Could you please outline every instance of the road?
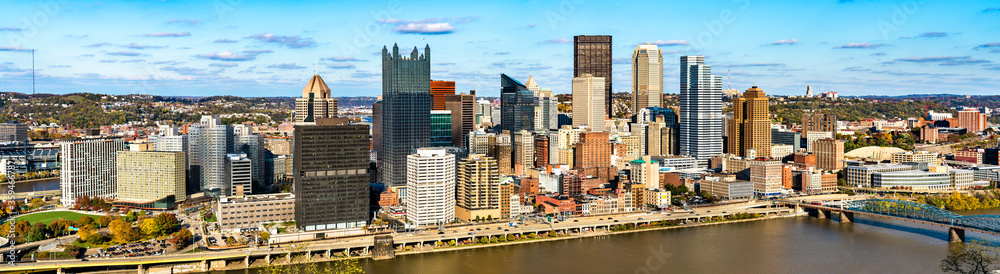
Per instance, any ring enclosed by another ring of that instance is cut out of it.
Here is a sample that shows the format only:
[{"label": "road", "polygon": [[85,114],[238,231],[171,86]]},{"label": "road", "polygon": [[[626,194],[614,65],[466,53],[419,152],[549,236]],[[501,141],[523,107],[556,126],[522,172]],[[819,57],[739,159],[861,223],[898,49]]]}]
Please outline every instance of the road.
[{"label": "road", "polygon": [[[514,228],[501,224],[495,224],[487,226],[471,225],[458,228],[450,228],[440,235],[436,229],[410,233],[393,234],[395,243],[407,245],[440,240],[445,241],[455,239],[493,235],[544,232],[552,230],[573,230],[598,226],[605,226],[635,222],[646,222],[666,220],[689,220],[693,218],[708,218],[741,212],[754,213],[773,213],[789,209],[759,208],[749,208],[770,205],[770,201],[766,203],[738,204],[702,208],[686,211],[649,213],[641,212],[613,217],[581,217],[571,218],[561,222],[528,224]],[[12,271],[24,271],[61,268],[116,265],[145,265],[171,263],[188,263],[206,260],[237,259],[250,255],[254,256],[273,255],[310,250],[318,251],[351,249],[358,250],[372,245],[374,235],[360,237],[340,238],[310,241],[306,244],[296,243],[215,252],[207,251],[190,254],[176,254],[139,258],[99,258],[86,261],[70,260],[49,261],[34,263],[21,263],[14,268],[5,269]],[[473,229],[471,236],[469,229]]]}]

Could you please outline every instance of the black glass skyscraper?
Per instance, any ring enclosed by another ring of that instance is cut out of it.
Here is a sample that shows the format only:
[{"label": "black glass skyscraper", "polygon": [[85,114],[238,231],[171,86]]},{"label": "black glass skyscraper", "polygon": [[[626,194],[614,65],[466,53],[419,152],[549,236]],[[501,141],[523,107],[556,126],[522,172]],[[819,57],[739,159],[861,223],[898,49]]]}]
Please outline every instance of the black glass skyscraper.
[{"label": "black glass skyscraper", "polygon": [[513,133],[523,130],[534,131],[534,95],[532,91],[527,89],[525,85],[504,74],[501,74],[501,112],[500,131],[507,130]]},{"label": "black glass skyscraper", "polygon": [[381,151],[378,151],[382,164],[379,174],[382,182],[390,186],[406,186],[407,155],[414,153],[417,148],[430,146],[430,113],[432,109],[432,99],[430,91],[430,52],[429,45],[425,47],[425,53],[421,56],[415,46],[409,56],[400,55],[398,46],[394,45],[391,53],[384,47],[382,53],[382,85],[383,89],[382,104],[382,124]]},{"label": "black glass skyscraper", "polygon": [[614,115],[613,109],[612,92],[612,37],[609,35],[580,35],[574,37],[574,77],[581,77],[586,74],[590,74],[596,77],[603,77],[605,81],[605,114],[610,117]]},{"label": "black glass skyscraper", "polygon": [[299,228],[306,231],[348,228],[359,228],[364,226],[369,217],[369,176],[368,125],[350,125],[348,118],[317,118],[315,125],[294,125],[294,142],[293,165],[294,169],[295,219]]}]

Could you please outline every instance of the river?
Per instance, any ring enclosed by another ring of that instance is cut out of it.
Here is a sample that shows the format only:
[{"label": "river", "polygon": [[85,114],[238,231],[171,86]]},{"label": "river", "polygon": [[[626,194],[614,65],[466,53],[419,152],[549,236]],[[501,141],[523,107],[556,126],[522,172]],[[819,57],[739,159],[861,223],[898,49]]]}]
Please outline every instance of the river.
[{"label": "river", "polygon": [[[665,273],[886,273],[939,273],[938,263],[947,255],[949,245],[945,228],[908,222],[862,216],[856,216],[856,222],[842,224],[836,221],[801,216],[790,218],[700,227],[651,231],[597,238],[584,238],[457,251],[398,256],[394,259],[378,261],[363,260],[358,263],[368,273]],[[958,213],[965,215],[1000,215],[1000,209]],[[967,238],[997,241],[993,236],[967,231]],[[255,269],[212,273],[261,273]]]},{"label": "river", "polygon": [[44,191],[51,190],[60,190],[60,180],[57,176],[56,178],[51,178],[35,180],[24,182],[19,182],[15,183],[15,192],[19,193],[24,192]]}]

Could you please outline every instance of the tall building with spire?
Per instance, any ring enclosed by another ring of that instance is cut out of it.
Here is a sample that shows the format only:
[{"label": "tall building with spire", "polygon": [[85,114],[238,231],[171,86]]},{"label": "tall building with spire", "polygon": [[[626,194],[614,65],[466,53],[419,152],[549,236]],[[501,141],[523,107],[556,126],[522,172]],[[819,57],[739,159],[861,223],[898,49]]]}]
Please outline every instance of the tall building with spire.
[{"label": "tall building with spire", "polygon": [[654,45],[646,44],[648,45],[640,45],[633,51],[632,62],[632,79],[633,113],[638,113],[639,110],[649,107],[659,107],[662,105],[663,83],[663,59],[661,51]]},{"label": "tall building with spire", "polygon": [[425,48],[424,54],[420,54],[416,46],[408,56],[400,54],[398,46],[394,45],[391,52],[384,46],[382,53],[382,125],[381,140],[376,140],[382,144],[377,156],[382,163],[379,173],[382,182],[390,186],[402,186],[406,185],[407,156],[414,153],[415,149],[430,146],[430,115],[432,108],[432,99],[430,91],[430,49],[428,44]]},{"label": "tall building with spire", "polygon": [[729,153],[739,156],[744,157],[748,156],[747,150],[754,149],[757,157],[771,157],[771,130],[768,99],[762,89],[754,86],[744,92],[742,97],[733,100],[733,118],[729,122],[727,146]]},{"label": "tall building with spire", "polygon": [[711,66],[704,63],[704,56],[680,56],[680,92],[679,96],[680,112],[679,118],[680,128],[680,154],[696,158],[700,166],[707,166],[710,158],[723,152],[722,134],[723,130],[722,119],[722,93],[721,76],[711,75]]},{"label": "tall building with spire", "polygon": [[337,99],[331,97],[331,90],[319,75],[315,74],[310,80],[304,89],[302,98],[297,98],[294,121],[297,123],[308,122],[315,122],[315,118],[330,118],[337,117],[338,104]]},{"label": "tall building with spire", "polygon": [[612,36],[608,35],[580,35],[574,37],[574,77],[581,77],[586,74],[590,74],[594,76],[603,78],[606,84],[604,87],[604,112],[609,116],[615,114],[612,110],[612,49]]},{"label": "tall building with spire", "polygon": [[525,82],[525,85],[527,89],[533,92],[533,96],[538,97],[538,92],[539,94],[540,89],[539,85],[533,79],[533,75],[529,75],[529,79]]}]

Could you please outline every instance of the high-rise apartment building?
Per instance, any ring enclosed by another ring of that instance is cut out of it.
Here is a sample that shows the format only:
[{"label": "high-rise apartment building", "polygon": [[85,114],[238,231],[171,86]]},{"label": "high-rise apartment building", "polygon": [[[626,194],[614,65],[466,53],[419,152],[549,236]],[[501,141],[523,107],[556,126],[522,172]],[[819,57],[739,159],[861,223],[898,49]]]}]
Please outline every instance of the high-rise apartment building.
[{"label": "high-rise apartment building", "polygon": [[224,195],[231,196],[246,196],[252,194],[252,160],[248,158],[246,154],[228,154],[224,160],[224,170],[227,183],[222,192]]},{"label": "high-rise apartment building", "polygon": [[617,175],[617,170],[611,161],[612,149],[613,145],[609,140],[609,136],[607,132],[588,132],[580,134],[579,141],[575,144],[574,155],[573,168],[578,171],[580,175],[597,177],[606,182],[610,180]]},{"label": "high-rise apartment building", "polygon": [[432,110],[446,110],[446,97],[450,95],[455,95],[456,91],[454,81],[430,81],[430,91],[432,99]]},{"label": "high-rise apartment building", "polygon": [[430,113],[432,106],[430,91],[430,52],[429,45],[425,47],[424,54],[420,55],[415,46],[409,56],[400,55],[398,46],[394,45],[391,54],[384,46],[382,52],[382,78],[383,82],[382,111],[382,127],[381,150],[377,152],[383,164],[379,171],[382,182],[389,186],[401,186],[406,184],[407,157],[417,148],[430,146]]},{"label": "high-rise apartment building", "polygon": [[229,125],[222,125],[219,116],[202,116],[200,123],[189,128],[189,154],[197,153],[198,157],[189,157],[189,162],[193,171],[197,164],[198,185],[200,189],[213,195],[224,193],[219,191],[226,189],[227,183],[225,175],[224,161],[227,154],[231,154],[234,150],[235,137],[233,127]]},{"label": "high-rise apartment building", "polygon": [[630,177],[631,182],[643,185],[647,189],[653,189],[660,188],[659,175],[659,163],[648,156],[643,156],[628,163],[631,172]]},{"label": "high-rise apartment building", "polygon": [[337,117],[338,113],[338,104],[337,99],[331,97],[331,90],[318,74],[312,77],[304,89],[302,98],[296,98],[296,106],[294,120],[296,122],[314,122],[316,118],[326,118]]},{"label": "high-rise apartment building", "polygon": [[659,107],[662,105],[663,83],[663,57],[661,52],[656,45],[647,44],[638,46],[633,52],[631,61],[632,65],[632,101],[633,113],[637,113],[639,110],[650,107]]},{"label": "high-rise apartment building", "polygon": [[986,129],[986,117],[984,114],[980,113],[978,109],[972,108],[966,108],[958,112],[958,127],[967,129],[970,132],[980,132]]},{"label": "high-rise apartment building", "polygon": [[420,148],[413,154],[407,156],[407,190],[405,201],[408,222],[418,226],[448,223],[456,218],[456,188],[455,155],[446,153],[445,148]]},{"label": "high-rise apartment building", "polygon": [[445,98],[445,109],[451,112],[452,125],[451,130],[452,146],[459,147],[468,147],[468,134],[475,129],[475,117],[474,110],[475,92],[474,90],[467,94],[447,95]]},{"label": "high-rise apartment building", "polygon": [[501,97],[501,113],[500,130],[508,130],[512,132],[517,132],[523,130],[534,130],[534,96],[532,91],[528,90],[526,86],[518,81],[504,74],[501,74],[501,89],[500,93]]},{"label": "high-rise apartment building", "polygon": [[117,151],[116,156],[116,177],[118,196],[116,203],[139,208],[151,208],[164,209],[174,207],[175,203],[183,201],[187,198],[185,186],[186,180],[186,157],[184,152],[148,151]]},{"label": "high-rise apartment building", "polygon": [[443,147],[452,146],[453,143],[452,138],[452,120],[451,111],[445,110],[432,110],[430,116],[431,122],[430,147]]},{"label": "high-rise apartment building", "polygon": [[346,118],[317,119],[316,125],[297,125],[294,129],[293,177],[294,183],[293,192],[295,196],[295,217],[297,225],[305,231],[363,227],[369,218],[369,177],[368,173],[369,159],[369,144],[368,125],[351,125]]},{"label": "high-rise apartment building", "polygon": [[529,169],[533,168],[535,165],[535,143],[533,133],[526,130],[522,130],[514,133],[512,137],[513,148],[514,150],[512,163],[515,170],[515,174],[522,175]]},{"label": "high-rise apartment building", "polygon": [[497,163],[495,159],[481,155],[474,154],[458,162],[457,181],[457,190],[455,210],[456,217],[464,220],[485,219],[489,217],[496,218],[501,218],[501,206],[502,194]]},{"label": "high-rise apartment building", "polygon": [[262,185],[270,183],[270,178],[266,178],[264,175],[264,167],[266,155],[265,150],[265,137],[259,134],[247,132],[235,136],[235,144],[234,153],[243,154],[251,161],[251,176],[252,181]]},{"label": "high-rise apartment building", "polygon": [[680,92],[679,96],[680,112],[679,118],[680,128],[679,138],[680,154],[695,157],[699,162],[699,166],[707,166],[710,158],[723,152],[722,133],[723,129],[722,120],[722,93],[721,76],[711,74],[711,65],[704,65],[704,56],[680,56]]},{"label": "high-rise apartment building", "polygon": [[762,89],[754,86],[743,93],[743,97],[735,98],[732,103],[733,113],[733,119],[729,121],[728,138],[728,149],[729,153],[742,157],[747,157],[747,150],[752,149],[756,151],[756,157],[771,157],[771,128],[768,99]]},{"label": "high-rise apartment building", "polygon": [[601,93],[606,85],[606,79],[589,74],[585,74],[581,76],[573,78],[572,91],[572,102],[573,126],[577,127],[585,125],[595,132],[600,132],[605,130],[605,103],[603,102],[605,98]]},{"label": "high-rise apartment building", "polygon": [[844,141],[830,138],[831,139],[824,139],[815,141],[813,145],[814,146],[813,153],[816,157],[816,167],[820,169],[836,172],[840,170],[844,167]]},{"label": "high-rise apartment building", "polygon": [[582,77],[588,74],[593,75],[593,77],[603,78],[606,84],[603,88],[603,98],[602,102],[604,111],[608,116],[613,115],[612,100],[612,37],[609,35],[580,35],[574,37],[574,77]]},{"label": "high-rise apartment building", "polygon": [[116,181],[117,177],[117,152],[127,150],[128,146],[123,139],[101,139],[60,143],[60,188],[62,192],[61,203],[68,207],[72,207],[77,197],[83,196],[92,197],[99,197],[107,199],[116,199],[118,194]]},{"label": "high-rise apartment building", "polygon": [[836,132],[837,128],[837,115],[833,114],[824,114],[817,112],[813,112],[811,113],[803,113],[802,118],[802,136],[806,136],[810,131],[827,132]]}]

